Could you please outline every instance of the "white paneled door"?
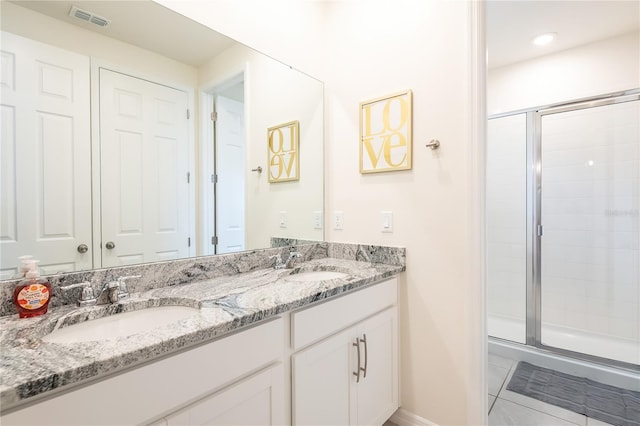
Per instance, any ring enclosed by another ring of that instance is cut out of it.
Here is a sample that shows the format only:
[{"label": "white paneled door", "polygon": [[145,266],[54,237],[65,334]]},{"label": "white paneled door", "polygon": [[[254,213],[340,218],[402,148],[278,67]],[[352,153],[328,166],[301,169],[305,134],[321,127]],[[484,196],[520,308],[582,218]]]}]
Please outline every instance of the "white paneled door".
[{"label": "white paneled door", "polygon": [[189,256],[190,245],[189,224],[189,146],[187,109],[188,105],[188,94],[180,90],[106,69],[100,69],[100,143],[101,161],[102,267],[175,259]]},{"label": "white paneled door", "polygon": [[39,259],[42,270],[46,273],[87,269],[92,267],[91,214],[91,183],[89,58],[2,31],[1,108],[1,179],[0,242],[2,279],[9,278],[17,272],[17,256],[29,254]]},{"label": "white paneled door", "polygon": [[216,254],[241,251],[245,250],[245,152],[244,129],[244,112],[242,103],[222,96],[216,96],[215,107],[217,115],[215,132],[216,160],[216,173],[218,177],[216,187],[216,229],[218,237],[218,244],[216,248]]}]

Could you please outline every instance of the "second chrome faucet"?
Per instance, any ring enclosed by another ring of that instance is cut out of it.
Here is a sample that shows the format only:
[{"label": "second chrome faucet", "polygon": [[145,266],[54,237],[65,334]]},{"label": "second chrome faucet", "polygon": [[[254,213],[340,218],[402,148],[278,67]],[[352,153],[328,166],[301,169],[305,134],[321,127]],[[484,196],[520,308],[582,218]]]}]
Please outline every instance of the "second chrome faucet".
[{"label": "second chrome faucet", "polygon": [[116,303],[128,297],[129,295],[129,291],[126,282],[127,280],[142,277],[138,275],[139,276],[129,276],[119,277],[114,281],[110,281],[105,284],[96,298],[93,288],[89,286],[83,288],[80,300],[78,302],[78,306],[89,306]]},{"label": "second chrome faucet", "polygon": [[294,267],[296,260],[302,257],[301,253],[296,251],[292,250],[289,252],[289,256],[285,262],[282,261],[281,255],[276,255],[272,257],[275,258],[274,269],[291,269]]}]

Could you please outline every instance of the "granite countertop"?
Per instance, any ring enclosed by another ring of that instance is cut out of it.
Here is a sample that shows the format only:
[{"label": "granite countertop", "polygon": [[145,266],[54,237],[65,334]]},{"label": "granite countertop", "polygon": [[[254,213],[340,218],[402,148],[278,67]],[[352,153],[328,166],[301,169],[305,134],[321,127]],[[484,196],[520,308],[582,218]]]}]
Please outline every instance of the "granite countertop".
[{"label": "granite countertop", "polygon": [[[15,315],[0,316],[0,346],[2,350],[0,365],[0,406],[5,410],[28,404],[31,398],[52,390],[73,385],[118,371],[220,336],[240,328],[297,308],[370,284],[397,274],[405,269],[404,265],[379,263],[335,258],[322,258],[302,262],[293,269],[258,269],[247,272],[132,293],[129,298],[114,304],[80,308],[70,305],[51,308],[47,314],[36,318],[20,319]],[[88,319],[160,305],[179,305],[200,308],[195,314],[185,319],[141,333],[109,340],[62,344],[45,342],[41,339],[57,327],[63,327]],[[300,282],[286,278],[290,275],[314,270],[326,270],[344,272],[348,276],[321,281]]]}]

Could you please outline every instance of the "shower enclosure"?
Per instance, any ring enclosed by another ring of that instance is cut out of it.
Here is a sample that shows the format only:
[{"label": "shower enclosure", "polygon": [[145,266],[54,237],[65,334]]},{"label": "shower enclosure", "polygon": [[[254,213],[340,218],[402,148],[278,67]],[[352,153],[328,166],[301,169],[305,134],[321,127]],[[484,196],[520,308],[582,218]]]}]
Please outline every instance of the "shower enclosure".
[{"label": "shower enclosure", "polygon": [[636,90],[624,93],[494,116],[489,118],[487,150],[487,278],[489,290],[488,311],[488,327],[490,336],[557,354],[637,371],[640,357],[640,91]]}]

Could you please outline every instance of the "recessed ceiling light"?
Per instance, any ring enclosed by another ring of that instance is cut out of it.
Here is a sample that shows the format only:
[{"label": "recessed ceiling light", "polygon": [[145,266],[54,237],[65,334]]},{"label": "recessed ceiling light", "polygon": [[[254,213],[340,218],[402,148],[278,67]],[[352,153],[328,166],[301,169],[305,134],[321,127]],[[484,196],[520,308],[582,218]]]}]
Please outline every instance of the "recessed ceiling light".
[{"label": "recessed ceiling light", "polygon": [[557,34],[558,33],[547,33],[539,35],[532,39],[532,43],[535,45],[540,46],[546,45],[552,42],[555,38]]}]

